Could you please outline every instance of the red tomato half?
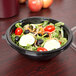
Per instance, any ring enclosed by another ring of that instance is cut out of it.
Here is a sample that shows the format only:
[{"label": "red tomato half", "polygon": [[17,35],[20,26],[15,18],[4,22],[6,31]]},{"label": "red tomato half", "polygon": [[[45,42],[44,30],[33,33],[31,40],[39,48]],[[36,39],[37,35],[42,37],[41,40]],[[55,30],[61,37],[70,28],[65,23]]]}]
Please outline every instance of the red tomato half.
[{"label": "red tomato half", "polygon": [[49,25],[45,27],[44,30],[48,32],[51,32],[55,30],[55,26],[53,25]]},{"label": "red tomato half", "polygon": [[43,3],[42,5],[42,0],[28,0],[28,5],[30,9],[32,12],[36,12],[41,10]]},{"label": "red tomato half", "polygon": [[48,51],[48,50],[42,47],[40,47],[36,50],[39,52],[44,51]]},{"label": "red tomato half", "polygon": [[62,44],[62,43],[59,39],[59,43]]},{"label": "red tomato half", "polygon": [[21,28],[17,28],[15,31],[15,35],[21,35],[23,31]]}]

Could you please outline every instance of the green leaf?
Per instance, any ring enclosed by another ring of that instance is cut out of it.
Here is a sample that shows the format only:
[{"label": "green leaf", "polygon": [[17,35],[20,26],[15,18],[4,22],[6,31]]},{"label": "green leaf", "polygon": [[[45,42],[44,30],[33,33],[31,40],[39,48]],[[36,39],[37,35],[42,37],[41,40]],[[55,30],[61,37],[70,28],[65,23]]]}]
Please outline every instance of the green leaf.
[{"label": "green leaf", "polygon": [[67,43],[67,39],[65,38],[60,38],[61,44],[61,46],[65,45]]},{"label": "green leaf", "polygon": [[25,34],[23,32],[21,35],[18,36],[21,37]]},{"label": "green leaf", "polygon": [[51,35],[52,38],[58,38],[59,36],[59,32],[53,32]]},{"label": "green leaf", "polygon": [[39,27],[38,25],[35,26],[37,30]]},{"label": "green leaf", "polygon": [[64,37],[64,34],[63,27],[61,27],[61,36]]},{"label": "green leaf", "polygon": [[47,26],[48,22],[50,21],[47,20],[45,21],[44,22],[42,26],[44,27]]},{"label": "green leaf", "polygon": [[21,27],[22,23],[17,23],[16,22],[15,27],[19,28],[19,27],[21,28],[24,29]]},{"label": "green leaf", "polygon": [[17,36],[13,33],[12,35],[11,33],[11,38],[14,43],[15,41],[15,37]]},{"label": "green leaf", "polygon": [[63,22],[59,22],[54,24],[56,25],[54,26],[61,26],[65,24]]},{"label": "green leaf", "polygon": [[61,28],[59,26],[55,26],[55,31],[61,31]]},{"label": "green leaf", "polygon": [[51,25],[55,25],[52,23],[48,24]]},{"label": "green leaf", "polygon": [[37,48],[33,46],[32,45],[32,50],[35,51],[37,50]]}]

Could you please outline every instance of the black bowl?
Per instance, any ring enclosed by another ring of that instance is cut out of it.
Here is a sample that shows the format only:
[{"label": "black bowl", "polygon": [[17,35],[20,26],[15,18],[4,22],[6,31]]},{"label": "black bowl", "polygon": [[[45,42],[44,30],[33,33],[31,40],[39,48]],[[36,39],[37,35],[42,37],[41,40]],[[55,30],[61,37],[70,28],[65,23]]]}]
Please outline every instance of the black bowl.
[{"label": "black bowl", "polygon": [[67,43],[63,46],[57,49],[50,51],[43,52],[31,51],[27,50],[16,45],[11,39],[11,33],[16,29],[15,24],[18,22],[20,22],[24,25],[28,23],[41,23],[42,21],[49,20],[51,22],[55,24],[56,23],[60,21],[58,21],[53,19],[41,17],[28,17],[30,18],[26,18],[18,21],[12,24],[8,29],[5,35],[7,41],[9,45],[15,49],[17,49],[15,50],[22,54],[26,55],[31,58],[39,60],[47,60],[52,58],[56,56],[67,48],[68,48],[69,44],[70,45],[72,41],[72,34],[70,29],[65,25],[63,27],[65,34],[64,36],[68,39]]}]

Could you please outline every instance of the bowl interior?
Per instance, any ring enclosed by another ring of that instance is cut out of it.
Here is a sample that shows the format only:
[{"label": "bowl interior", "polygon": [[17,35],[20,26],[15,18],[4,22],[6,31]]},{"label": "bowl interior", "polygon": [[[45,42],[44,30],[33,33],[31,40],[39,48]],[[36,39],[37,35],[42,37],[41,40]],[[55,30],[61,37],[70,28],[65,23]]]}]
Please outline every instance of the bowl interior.
[{"label": "bowl interior", "polygon": [[[27,24],[34,24],[41,23],[46,20],[50,21],[49,22],[50,24],[50,22],[54,24],[58,22],[59,22],[59,21],[52,19],[45,18],[47,19],[43,18],[28,18],[30,19],[26,19],[18,21],[19,22],[23,23],[22,24],[22,27]],[[65,27],[67,26],[62,26],[64,31],[64,37],[66,37],[68,39],[69,32],[67,28]],[[15,30],[16,29],[15,25],[17,22],[14,24],[13,25],[11,29],[10,32],[11,35]]]}]

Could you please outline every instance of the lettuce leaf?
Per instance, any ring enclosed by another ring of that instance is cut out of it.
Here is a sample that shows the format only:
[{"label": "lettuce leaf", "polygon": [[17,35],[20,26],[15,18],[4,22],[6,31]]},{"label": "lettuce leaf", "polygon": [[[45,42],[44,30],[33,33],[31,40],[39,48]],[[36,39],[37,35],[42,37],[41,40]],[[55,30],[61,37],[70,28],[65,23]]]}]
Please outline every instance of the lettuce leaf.
[{"label": "lettuce leaf", "polygon": [[45,21],[44,21],[42,25],[43,27],[47,26],[47,25],[49,21],[47,20]]},{"label": "lettuce leaf", "polygon": [[59,22],[54,24],[56,25],[54,26],[61,26],[65,24],[63,22]]},{"label": "lettuce leaf", "polygon": [[67,39],[66,38],[62,38],[61,36],[60,40],[61,42],[61,46],[65,45],[67,43]]}]

